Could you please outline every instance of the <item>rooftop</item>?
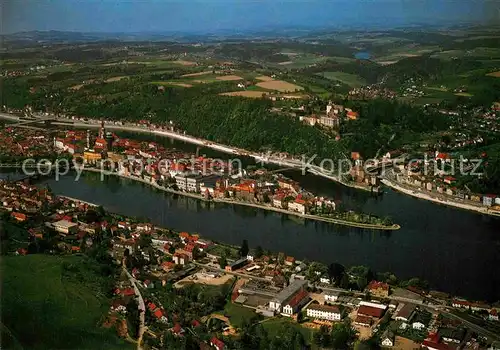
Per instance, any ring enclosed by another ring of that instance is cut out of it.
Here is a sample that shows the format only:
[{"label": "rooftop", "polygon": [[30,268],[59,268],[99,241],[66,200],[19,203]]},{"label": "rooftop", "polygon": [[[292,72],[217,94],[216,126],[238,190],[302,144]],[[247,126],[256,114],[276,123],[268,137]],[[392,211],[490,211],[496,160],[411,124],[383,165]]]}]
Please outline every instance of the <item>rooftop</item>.
[{"label": "rooftop", "polygon": [[370,307],[372,306],[361,305],[358,310],[358,315],[362,315],[369,316],[377,318],[379,318],[383,315],[385,310],[380,308]]},{"label": "rooftop", "polygon": [[399,312],[398,311],[397,317],[401,317],[407,319],[409,319],[415,310],[417,305],[409,303],[403,306]]},{"label": "rooftop", "polygon": [[69,228],[73,227],[78,226],[78,224],[65,220],[60,220],[53,223],[51,224],[54,226],[56,226],[62,228]]},{"label": "rooftop", "polygon": [[306,309],[309,309],[327,312],[336,313],[340,313],[340,311],[338,307],[336,306],[324,305],[316,304],[312,304]]},{"label": "rooftop", "polygon": [[291,297],[301,288],[308,283],[306,280],[295,280],[280,292],[278,294],[274,299],[280,303],[284,303],[285,302]]}]

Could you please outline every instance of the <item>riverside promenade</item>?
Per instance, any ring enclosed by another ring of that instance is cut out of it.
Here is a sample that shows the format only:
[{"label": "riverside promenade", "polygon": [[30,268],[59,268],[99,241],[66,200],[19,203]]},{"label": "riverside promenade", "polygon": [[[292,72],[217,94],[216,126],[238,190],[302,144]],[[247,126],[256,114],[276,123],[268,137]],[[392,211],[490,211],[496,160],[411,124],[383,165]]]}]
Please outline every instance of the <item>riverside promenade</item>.
[{"label": "riverside promenade", "polygon": [[370,224],[326,217],[301,213],[275,207],[268,205],[253,203],[237,200],[215,198],[210,200],[199,194],[179,191],[161,186],[153,182],[147,181],[139,177],[125,175],[115,172],[102,171],[101,169],[89,168],[84,168],[80,170],[112,176],[116,176],[127,179],[140,182],[151,186],[159,190],[174,194],[193,198],[198,200],[209,201],[220,203],[239,205],[291,215],[307,219],[347,226],[365,229],[380,230],[398,230],[402,227],[398,224],[388,225]]},{"label": "riverside promenade", "polygon": [[[320,167],[303,161],[298,159],[268,156],[218,143],[177,132],[157,128],[145,127],[141,127],[133,125],[122,125],[105,122],[105,128],[112,130],[117,130],[143,133],[161,136],[204,147],[228,154],[253,158],[257,162],[264,164],[271,164],[306,171],[312,174],[323,177],[348,187],[370,192],[373,191],[371,187],[343,180],[341,177],[325,171]],[[57,118],[53,117],[59,121],[52,122],[53,125],[68,126],[72,126],[76,128],[101,128],[100,123],[82,122],[82,121],[65,118]],[[0,118],[13,121],[20,121],[20,117],[10,114],[0,113]]]},{"label": "riverside promenade", "polygon": [[443,195],[433,194],[421,190],[417,188],[413,188],[396,182],[387,178],[382,178],[381,181],[383,184],[397,191],[414,197],[457,208],[477,212],[483,214],[494,216],[500,216],[500,212],[491,210],[487,207],[483,206],[470,204],[464,200],[460,202],[451,198],[447,198]]}]

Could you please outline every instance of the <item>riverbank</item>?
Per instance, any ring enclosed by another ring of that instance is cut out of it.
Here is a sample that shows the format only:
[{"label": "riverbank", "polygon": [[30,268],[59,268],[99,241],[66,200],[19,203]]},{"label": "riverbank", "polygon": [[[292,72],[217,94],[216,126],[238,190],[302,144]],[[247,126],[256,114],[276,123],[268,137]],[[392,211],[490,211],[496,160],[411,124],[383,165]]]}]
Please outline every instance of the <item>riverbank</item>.
[{"label": "riverbank", "polygon": [[[208,148],[228,154],[253,158],[255,162],[263,164],[270,164],[304,170],[315,175],[320,176],[346,186],[360,190],[372,192],[372,187],[349,182],[345,181],[338,177],[329,174],[322,171],[321,167],[305,163],[301,160],[277,157],[271,157],[246,150],[221,144],[204,139],[197,138],[193,136],[183,134],[172,131],[143,127],[120,125],[105,123],[106,129],[143,133],[165,137]],[[71,126],[78,128],[101,128],[101,123],[89,123],[76,121],[71,119],[57,118],[61,122],[52,122],[52,125]],[[19,122],[20,118],[14,115],[0,113],[0,118]]]},{"label": "riverbank", "polygon": [[402,186],[385,178],[380,180],[383,184],[397,191],[402,193],[413,197],[430,201],[448,206],[465,210],[472,211],[479,213],[498,217],[500,216],[500,212],[496,212],[489,209],[488,207],[471,205],[471,204],[457,202],[438,198],[431,195],[418,190],[419,189],[410,189]]},{"label": "riverbank", "polygon": [[133,176],[128,176],[114,172],[105,172],[100,169],[89,168],[85,168],[82,170],[107,175],[112,175],[131,180],[140,182],[151,186],[159,190],[178,195],[190,197],[199,200],[220,203],[240,205],[270,211],[291,215],[311,220],[319,221],[358,228],[376,230],[389,230],[393,231],[401,229],[401,225],[395,224],[389,226],[374,224],[359,223],[345,220],[318,216],[317,215],[303,214],[296,212],[261,204],[247,202],[235,200],[214,198],[215,199],[208,200],[203,196],[198,194],[178,191],[158,185],[158,184]]}]

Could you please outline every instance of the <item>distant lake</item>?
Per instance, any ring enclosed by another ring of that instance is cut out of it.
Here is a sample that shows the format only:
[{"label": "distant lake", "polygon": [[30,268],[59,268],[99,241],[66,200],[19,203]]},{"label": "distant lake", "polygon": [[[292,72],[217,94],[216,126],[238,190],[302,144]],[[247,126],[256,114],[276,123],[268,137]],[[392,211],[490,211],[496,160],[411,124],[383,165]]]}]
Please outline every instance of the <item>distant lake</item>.
[{"label": "distant lake", "polygon": [[365,60],[369,60],[371,58],[371,54],[368,52],[358,52],[354,55],[356,59]]}]

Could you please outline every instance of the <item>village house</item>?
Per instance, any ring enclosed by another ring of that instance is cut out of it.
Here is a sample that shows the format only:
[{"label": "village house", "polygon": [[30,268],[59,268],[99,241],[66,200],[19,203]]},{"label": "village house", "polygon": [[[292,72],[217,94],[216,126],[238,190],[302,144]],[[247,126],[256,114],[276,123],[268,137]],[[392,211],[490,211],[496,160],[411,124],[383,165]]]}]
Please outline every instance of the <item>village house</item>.
[{"label": "village house", "polygon": [[215,337],[212,337],[210,341],[210,345],[216,349],[217,350],[223,350],[225,346],[224,342]]},{"label": "village house", "polygon": [[328,276],[324,275],[326,276],[321,276],[320,279],[320,283],[325,284],[329,284],[331,283],[331,279]]},{"label": "village house", "polygon": [[312,115],[308,116],[301,116],[300,115],[299,120],[306,124],[310,126],[313,126],[319,123],[320,119],[315,115]]},{"label": "village house", "polygon": [[173,255],[173,260],[175,264],[183,265],[187,264],[190,260],[189,256],[185,254],[177,252]]},{"label": "village house", "polygon": [[381,339],[381,345],[385,347],[393,347],[395,344],[395,337],[393,332],[388,329],[383,333],[383,334],[380,339]]},{"label": "village house", "polygon": [[410,321],[414,314],[416,309],[416,305],[414,304],[408,303],[403,305],[403,306],[396,315],[395,320],[399,321],[408,322]]},{"label": "village house", "polygon": [[23,213],[16,212],[12,212],[10,216],[19,222],[23,222],[27,220],[27,216]]},{"label": "village house", "polygon": [[293,266],[295,263],[295,258],[291,256],[287,256],[284,261],[285,265],[289,266]]},{"label": "village house", "polygon": [[119,238],[115,238],[112,242],[112,251],[111,253],[112,257],[117,258],[115,259],[120,259],[124,257],[126,250],[131,255],[135,252],[137,245],[136,241],[132,239],[126,240],[121,239]]},{"label": "village house", "polygon": [[366,327],[370,327],[372,323],[372,321],[371,317],[360,315],[358,314],[355,320],[354,324],[359,326]]},{"label": "village house", "polygon": [[288,203],[288,208],[290,211],[294,211],[303,214],[305,214],[307,210],[307,203],[304,199],[303,200],[301,195],[298,195],[295,200]]},{"label": "village house", "polygon": [[450,343],[460,344],[463,340],[467,331],[463,328],[451,328],[443,327],[445,328],[440,328],[438,332],[439,335],[445,342]]},{"label": "village house", "polygon": [[329,291],[324,293],[324,298],[325,302],[337,302],[340,294],[339,292],[331,292]]},{"label": "village house", "polygon": [[226,271],[231,272],[239,269],[243,267],[248,264],[248,260],[247,257],[244,257],[226,266],[225,269]]},{"label": "village house", "polygon": [[178,322],[169,330],[175,335],[173,336],[179,337],[184,335],[185,331]]},{"label": "village house", "polygon": [[371,281],[368,285],[367,290],[373,295],[378,297],[382,297],[384,298],[389,296],[389,285],[386,283],[374,281]]},{"label": "village house", "polygon": [[161,323],[165,324],[168,323],[168,318],[166,317],[161,309],[157,309],[153,314],[156,319]]},{"label": "village house", "polygon": [[300,189],[300,187],[298,183],[292,180],[284,178],[279,178],[277,182],[278,182],[278,186],[282,189],[287,189],[297,194]]},{"label": "village house", "polygon": [[279,193],[273,196],[273,198],[272,203],[274,207],[282,209],[284,208],[283,201],[285,197],[286,196],[282,193]]},{"label": "village house", "polygon": [[418,311],[416,315],[413,317],[412,322],[412,328],[414,329],[421,330],[425,330],[428,326],[432,317],[432,315],[428,312],[424,310],[420,311]]},{"label": "village house", "polygon": [[375,318],[377,319],[381,318],[384,314],[386,309],[385,305],[375,305],[372,303],[361,302],[357,312],[357,315]]},{"label": "village house", "polygon": [[491,321],[499,321],[499,317],[498,312],[496,309],[491,309],[490,313],[489,311],[488,319]]}]

